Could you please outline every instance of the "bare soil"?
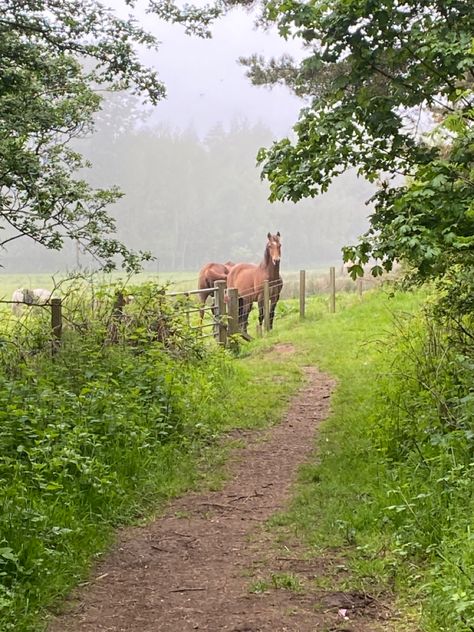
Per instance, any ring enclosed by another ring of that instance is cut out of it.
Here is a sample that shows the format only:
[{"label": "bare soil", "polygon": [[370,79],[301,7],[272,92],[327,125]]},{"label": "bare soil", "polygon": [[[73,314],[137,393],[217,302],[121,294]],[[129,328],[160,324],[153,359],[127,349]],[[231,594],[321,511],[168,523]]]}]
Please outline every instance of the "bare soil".
[{"label": "bare soil", "polygon": [[72,594],[63,613],[50,621],[49,632],[185,632],[191,631],[276,632],[375,632],[393,629],[388,619],[390,609],[370,595],[318,589],[315,580],[340,561],[338,552],[321,559],[312,558],[302,543],[293,536],[278,536],[265,522],[275,513],[285,509],[290,498],[298,467],[312,452],[318,425],[327,415],[334,381],[313,367],[307,367],[307,382],[292,402],[281,424],[262,432],[241,432],[245,447],[234,450],[228,465],[228,480],[220,491],[189,494],[170,503],[164,515],[147,526],[123,529],[114,549],[97,565],[89,582]]}]

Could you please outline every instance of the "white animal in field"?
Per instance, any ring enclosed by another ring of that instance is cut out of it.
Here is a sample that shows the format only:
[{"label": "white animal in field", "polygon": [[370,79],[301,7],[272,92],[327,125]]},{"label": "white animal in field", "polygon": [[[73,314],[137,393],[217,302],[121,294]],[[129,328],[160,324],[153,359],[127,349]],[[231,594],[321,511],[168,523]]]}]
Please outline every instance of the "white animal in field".
[{"label": "white animal in field", "polygon": [[48,303],[50,300],[52,295],[52,291],[45,289],[41,288],[37,288],[32,290],[34,297],[34,303],[40,305]]},{"label": "white animal in field", "polygon": [[12,311],[14,315],[19,316],[22,314],[25,305],[43,305],[49,302],[52,295],[52,291],[41,288],[30,289],[28,288],[21,288],[14,291],[12,297]]}]

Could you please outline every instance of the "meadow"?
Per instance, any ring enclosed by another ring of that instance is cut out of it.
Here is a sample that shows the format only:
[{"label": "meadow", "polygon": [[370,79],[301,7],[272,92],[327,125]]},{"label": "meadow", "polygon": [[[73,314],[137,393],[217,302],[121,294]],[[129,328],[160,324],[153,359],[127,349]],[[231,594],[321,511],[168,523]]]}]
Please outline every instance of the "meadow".
[{"label": "meadow", "polygon": [[[148,282],[152,282],[165,287],[171,292],[193,290],[197,289],[198,270],[193,271],[152,273],[148,272],[132,275],[116,273],[106,275],[98,273],[84,276],[85,279],[93,279],[96,285],[138,285]],[[20,274],[0,273],[0,300],[10,300],[13,292],[18,288],[39,288],[52,289],[57,285],[63,283],[68,276],[63,274],[30,274]],[[306,270],[307,293],[310,295],[314,294],[325,293],[329,291],[329,266]],[[299,270],[285,270],[282,274],[284,281],[282,298],[294,298],[298,297]],[[338,291],[356,291],[356,285],[344,271],[341,264],[336,269]],[[365,288],[370,289],[377,283],[373,278],[365,277]],[[71,273],[71,279],[77,275]]]}]

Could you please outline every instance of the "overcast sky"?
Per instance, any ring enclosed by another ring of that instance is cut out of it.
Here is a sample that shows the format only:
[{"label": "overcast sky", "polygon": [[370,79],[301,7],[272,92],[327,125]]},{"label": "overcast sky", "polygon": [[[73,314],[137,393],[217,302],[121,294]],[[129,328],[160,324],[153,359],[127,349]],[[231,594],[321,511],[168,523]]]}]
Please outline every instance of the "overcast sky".
[{"label": "overcast sky", "polygon": [[[277,136],[286,135],[296,120],[303,102],[283,87],[271,89],[252,86],[245,74],[246,69],[237,62],[238,58],[256,53],[268,56],[278,56],[284,52],[298,54],[299,44],[293,41],[286,42],[275,32],[265,32],[254,27],[254,17],[243,9],[237,8],[215,23],[212,40],[184,35],[182,27],[165,23],[152,16],[137,12],[140,22],[162,42],[158,51],[144,51],[141,56],[143,61],[157,69],[167,88],[168,96],[154,110],[153,120],[173,127],[186,128],[191,125],[201,134],[220,121],[226,126],[233,120],[244,117],[252,122],[263,121]],[[110,5],[117,8],[123,5],[123,0],[109,0]]]}]

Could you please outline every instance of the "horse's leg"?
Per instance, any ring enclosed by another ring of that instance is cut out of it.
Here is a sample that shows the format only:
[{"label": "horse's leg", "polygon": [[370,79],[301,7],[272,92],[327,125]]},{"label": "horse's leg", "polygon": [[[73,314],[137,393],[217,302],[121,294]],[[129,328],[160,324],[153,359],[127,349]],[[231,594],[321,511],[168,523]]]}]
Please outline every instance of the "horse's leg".
[{"label": "horse's leg", "polygon": [[269,322],[270,331],[273,327],[273,324],[275,311],[277,302],[278,302],[279,296],[275,296],[277,297],[271,299],[270,311],[269,318],[270,324]]},{"label": "horse's leg", "polygon": [[201,324],[202,324],[204,316],[205,311],[204,309],[207,298],[207,293],[201,291],[198,295],[200,304],[199,311]]},{"label": "horse's leg", "polygon": [[[199,279],[199,285],[198,289],[202,291],[198,295],[202,304],[199,311],[201,320],[201,325],[203,320],[205,312],[205,307],[208,298],[212,292],[206,290],[213,289],[212,281],[206,278],[206,279]],[[215,317],[215,308],[213,305],[212,309],[212,313]]]},{"label": "horse's leg", "polygon": [[259,319],[259,325],[261,328],[264,318],[264,301],[263,297],[262,297],[258,299]]},{"label": "horse's leg", "polygon": [[246,308],[244,314],[243,330],[246,334],[247,332],[249,315],[251,311],[253,306],[253,302],[249,302],[246,306]]},{"label": "horse's leg", "polygon": [[248,322],[249,314],[252,308],[252,302],[244,299],[239,299],[239,324],[242,332],[247,333]]},{"label": "horse's leg", "polygon": [[218,307],[216,301],[216,296],[214,293],[212,300],[213,301],[212,306],[212,312],[214,319],[216,319],[218,315]]}]

